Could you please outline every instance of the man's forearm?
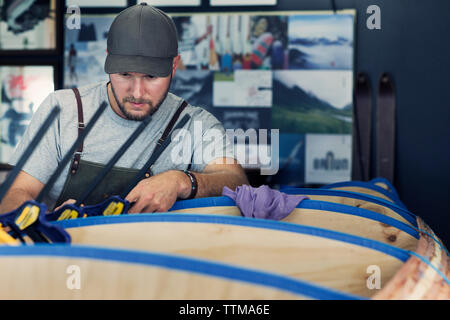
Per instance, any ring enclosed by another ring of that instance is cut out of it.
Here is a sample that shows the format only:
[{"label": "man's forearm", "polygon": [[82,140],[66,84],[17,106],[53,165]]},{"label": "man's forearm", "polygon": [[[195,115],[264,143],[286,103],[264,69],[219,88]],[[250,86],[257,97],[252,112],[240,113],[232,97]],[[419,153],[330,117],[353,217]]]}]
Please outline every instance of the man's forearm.
[{"label": "man's forearm", "polygon": [[6,213],[14,210],[21,206],[23,203],[29,200],[32,200],[33,198],[31,194],[25,190],[18,188],[11,188],[7,193],[4,198],[0,205],[0,213]]},{"label": "man's forearm", "polygon": [[217,196],[221,196],[222,194],[223,187],[226,186],[233,190],[238,186],[245,184],[249,184],[244,172],[241,173],[233,171],[218,171],[220,172],[202,173],[198,173],[194,172],[196,178],[198,183],[198,189],[197,193],[196,198],[205,197]]}]

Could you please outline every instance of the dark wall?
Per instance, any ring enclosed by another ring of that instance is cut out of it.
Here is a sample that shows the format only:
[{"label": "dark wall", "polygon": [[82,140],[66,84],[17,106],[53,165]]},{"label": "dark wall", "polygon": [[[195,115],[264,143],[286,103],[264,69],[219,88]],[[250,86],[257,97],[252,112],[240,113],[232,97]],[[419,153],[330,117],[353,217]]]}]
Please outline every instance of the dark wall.
[{"label": "dark wall", "polygon": [[[396,170],[394,183],[402,200],[410,211],[422,217],[448,246],[450,242],[450,35],[450,0],[336,0],[336,9],[357,8],[357,24],[355,72],[366,72],[369,76],[375,94],[378,80],[383,71],[391,74],[395,82],[397,99]],[[277,10],[331,9],[331,0],[278,0]],[[366,21],[369,16],[366,12],[368,5],[378,5],[381,10],[381,30],[369,30],[366,26]],[[372,175],[376,172],[372,167]],[[375,96],[373,102],[375,107]]]}]

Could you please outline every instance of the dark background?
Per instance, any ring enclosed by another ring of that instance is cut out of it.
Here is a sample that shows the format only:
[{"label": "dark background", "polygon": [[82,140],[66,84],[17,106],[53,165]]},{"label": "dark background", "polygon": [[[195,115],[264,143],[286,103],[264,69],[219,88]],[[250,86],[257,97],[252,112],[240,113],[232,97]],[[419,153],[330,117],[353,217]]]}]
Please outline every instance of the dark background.
[{"label": "dark background", "polygon": [[[450,1],[446,0],[334,0],[335,9],[353,8],[357,10],[355,66],[354,73],[365,72],[369,77],[373,91],[373,120],[376,112],[376,94],[378,79],[384,71],[392,76],[396,89],[397,112],[396,129],[395,178],[394,185],[397,189],[401,199],[411,212],[422,217],[448,246],[450,242],[450,118],[450,34]],[[202,0],[201,8],[172,7],[160,8],[168,12],[271,11],[309,10],[329,10],[333,8],[333,0],[278,0],[278,6],[250,7],[208,7],[209,0]],[[59,49],[56,54],[21,57],[1,56],[3,65],[6,58],[20,63],[26,60],[29,64],[32,60],[42,63],[54,63],[59,69],[56,79],[56,88],[62,88],[62,65],[63,31],[58,36]],[[369,30],[366,26],[366,20],[370,15],[366,11],[369,5],[378,5],[381,10],[381,30]],[[82,13],[118,13],[122,9],[82,9]],[[65,8],[60,4],[57,15],[61,31]],[[372,140],[372,164],[375,159],[375,141]],[[371,167],[372,178],[376,176],[375,167]],[[136,1],[128,1],[131,6]]]}]

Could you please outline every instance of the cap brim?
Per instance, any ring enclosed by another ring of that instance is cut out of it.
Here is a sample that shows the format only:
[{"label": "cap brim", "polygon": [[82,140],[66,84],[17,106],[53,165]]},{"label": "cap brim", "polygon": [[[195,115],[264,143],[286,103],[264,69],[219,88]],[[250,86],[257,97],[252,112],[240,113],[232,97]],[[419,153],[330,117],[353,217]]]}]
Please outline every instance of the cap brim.
[{"label": "cap brim", "polygon": [[112,54],[108,54],[106,59],[104,68],[105,72],[109,74],[113,73],[132,72],[142,73],[158,77],[167,77],[171,73],[172,69],[173,62],[173,58],[161,58],[138,56],[120,55]]}]

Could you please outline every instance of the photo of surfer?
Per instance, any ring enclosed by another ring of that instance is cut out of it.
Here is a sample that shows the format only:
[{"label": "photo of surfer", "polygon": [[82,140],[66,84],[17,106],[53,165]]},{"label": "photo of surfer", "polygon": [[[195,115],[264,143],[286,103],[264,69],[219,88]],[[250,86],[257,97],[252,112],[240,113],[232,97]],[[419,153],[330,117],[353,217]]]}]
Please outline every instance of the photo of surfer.
[{"label": "photo of surfer", "polygon": [[319,69],[352,70],[353,66],[354,38],[354,16],[351,14],[346,14],[310,15],[307,14],[303,15],[294,15],[289,17],[288,35],[289,43],[288,47],[289,51],[289,69]]},{"label": "photo of surfer", "polygon": [[287,36],[288,16],[274,16],[251,16],[248,27],[249,29],[249,40],[251,45],[249,49],[244,52],[244,56],[243,69],[262,69],[271,70],[288,69],[288,40]]}]

